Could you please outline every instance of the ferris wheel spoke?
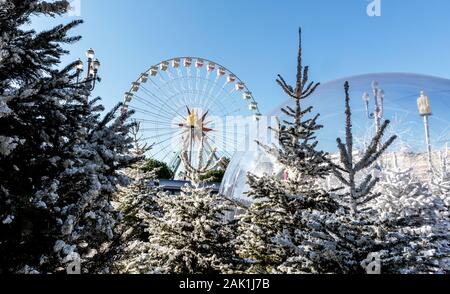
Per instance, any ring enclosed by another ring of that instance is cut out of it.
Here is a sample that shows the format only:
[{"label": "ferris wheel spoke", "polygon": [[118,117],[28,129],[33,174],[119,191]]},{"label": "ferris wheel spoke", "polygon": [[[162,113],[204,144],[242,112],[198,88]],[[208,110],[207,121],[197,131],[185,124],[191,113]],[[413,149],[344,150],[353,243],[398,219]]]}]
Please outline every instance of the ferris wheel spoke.
[{"label": "ferris wheel spoke", "polygon": [[196,99],[195,99],[197,104],[202,105],[202,88],[200,84],[200,82],[204,81],[204,79],[200,77],[200,73],[201,69],[199,68],[197,68],[196,82],[196,86],[195,88],[197,92]]},{"label": "ferris wheel spoke", "polygon": [[149,78],[150,83],[154,86],[157,91],[167,98],[169,98],[170,94],[169,96],[165,91],[164,92],[160,85],[158,85],[155,81],[154,82],[152,78]]},{"label": "ferris wheel spoke", "polygon": [[198,68],[197,67],[192,76],[192,102],[194,105],[198,105],[197,97],[198,95],[198,75],[197,77],[198,72]]},{"label": "ferris wheel spoke", "polygon": [[[167,91],[169,94],[169,96],[173,96],[177,92],[176,88],[174,88],[173,84],[173,80],[169,81],[161,74],[160,73],[159,77],[162,83],[167,86]],[[165,71],[166,73],[167,75],[167,71]]]},{"label": "ferris wheel spoke", "polygon": [[[172,95],[180,91],[184,90],[184,87],[180,86],[179,89],[176,86],[177,82],[179,82],[181,86],[182,84],[181,80],[182,81],[184,77],[181,75],[175,77],[170,74],[171,70],[167,69],[165,72],[167,77],[170,79],[168,80],[162,76],[162,72],[160,75],[160,81],[163,81],[162,82],[161,86],[154,82],[152,83],[156,90],[162,94],[167,97],[168,96]],[[161,89],[165,88],[169,88],[169,87],[174,91],[172,92],[166,91],[170,93],[168,94]],[[177,72],[180,73],[180,71]]]},{"label": "ferris wheel spoke", "polygon": [[141,128],[142,131],[157,131],[162,129],[159,127],[152,127],[150,128]]},{"label": "ferris wheel spoke", "polygon": [[209,79],[211,72],[209,71],[207,71],[205,82],[201,92],[204,93],[201,96],[201,101],[200,99],[201,105],[205,105],[207,101],[206,99],[207,99],[205,94],[210,81]]},{"label": "ferris wheel spoke", "polygon": [[167,132],[163,133],[159,133],[155,135],[149,137],[145,137],[145,140],[152,139],[160,137],[170,136],[174,134],[176,134],[180,131],[175,129],[174,130]]},{"label": "ferris wheel spoke", "polygon": [[[182,73],[179,67],[178,67],[176,71],[177,73],[179,84],[179,86],[182,92],[183,92],[187,89],[183,83],[183,79],[184,81]],[[187,102],[186,95],[183,95],[184,104],[187,105]]]},{"label": "ferris wheel spoke", "polygon": [[170,118],[163,116],[159,114],[144,110],[141,110],[135,107],[130,106],[129,108],[137,113],[141,115],[144,115],[149,116],[153,118],[162,119],[159,121],[164,122],[169,122],[171,121]]},{"label": "ferris wheel spoke", "polygon": [[[227,151],[227,145],[226,147],[223,143],[221,147],[223,147],[221,151],[221,153],[227,154],[229,158],[230,157],[231,159],[232,155]],[[214,149],[210,146],[209,145],[210,150],[212,150]],[[214,144],[216,146],[220,144]],[[207,134],[206,136],[209,138],[209,137]]]},{"label": "ferris wheel spoke", "polygon": [[176,156],[176,152],[174,152],[170,150],[162,157],[162,161],[164,161],[170,156],[168,155],[174,154],[172,155]]},{"label": "ferris wheel spoke", "polygon": [[230,116],[236,113],[240,113],[242,109],[243,108],[239,108],[237,109],[236,109],[226,113],[225,116]]},{"label": "ferris wheel spoke", "polygon": [[[167,108],[173,111],[174,112],[170,115],[175,114],[181,118],[183,119],[184,117],[183,115],[179,113],[177,109],[172,106],[168,105],[167,104]],[[164,104],[165,106],[167,103],[167,101],[163,101],[159,99],[157,100]],[[155,95],[153,94],[149,91],[147,94],[147,95],[151,96]],[[148,91],[144,86],[143,88],[144,92]],[[155,106],[155,108],[158,108],[158,106]]]},{"label": "ferris wheel spoke", "polygon": [[233,140],[217,140],[216,144],[221,147],[220,150],[224,151],[222,152],[227,152],[227,150],[236,150],[238,146],[238,142]]},{"label": "ferris wheel spoke", "polygon": [[219,102],[228,98],[230,100],[235,100],[233,96],[232,96],[236,91],[234,87],[231,91],[227,91],[226,89],[226,85],[223,87],[222,88],[221,92],[220,90],[217,96],[213,98],[211,102],[214,101],[219,101]]},{"label": "ferris wheel spoke", "polygon": [[194,105],[197,105],[196,99],[197,79],[196,70],[194,74],[194,72],[190,72],[192,73],[191,79],[192,77],[192,85],[191,100]]},{"label": "ferris wheel spoke", "polygon": [[195,96],[196,91],[195,86],[195,78],[193,74],[191,77],[191,88],[189,92],[190,96],[189,99],[189,103],[193,105],[196,105],[195,97],[196,95]]},{"label": "ferris wheel spoke", "polygon": [[[204,109],[209,110],[211,110],[211,105],[210,101],[211,99],[211,95],[202,90],[202,93],[201,91],[203,98],[204,96],[203,101],[204,99],[205,103],[202,103]],[[220,110],[221,109],[216,109],[219,110],[218,113],[220,113]]]},{"label": "ferris wheel spoke", "polygon": [[228,83],[226,80],[222,86],[221,86],[217,92],[213,97],[213,98],[217,98],[216,99],[220,97],[224,91],[225,92],[227,91],[225,90],[227,85],[228,85]]},{"label": "ferris wheel spoke", "polygon": [[219,83],[219,81],[221,77],[222,76],[217,75],[214,82],[212,87],[210,89],[208,96],[212,96],[214,92],[215,89]]},{"label": "ferris wheel spoke", "polygon": [[[228,133],[232,136],[228,136],[227,133],[224,133],[224,137],[220,138],[220,139],[226,147],[231,146],[236,147],[232,149],[236,149],[238,145],[239,146],[241,142],[239,139],[240,137],[245,138],[244,136],[239,136],[234,133]],[[229,149],[227,148],[226,148],[227,150]]]},{"label": "ferris wheel spoke", "polygon": [[165,160],[167,155],[171,153],[172,151],[171,152],[169,149],[169,145],[165,145],[167,146],[160,148],[160,150],[156,153],[153,155],[156,157],[163,153],[165,151],[169,150],[166,154],[164,155],[166,156],[161,157],[162,162],[163,161]]},{"label": "ferris wheel spoke", "polygon": [[161,83],[162,84],[157,87],[162,90],[163,89],[162,86],[164,87],[165,91],[162,91],[168,95],[168,96],[172,96],[173,94],[172,89],[170,87],[170,83],[166,80],[161,72],[158,72],[160,73],[156,76],[158,77]]},{"label": "ferris wheel spoke", "polygon": [[[175,138],[177,136],[173,136],[171,137],[170,137],[166,139],[156,143],[152,146],[156,147],[159,146]],[[145,140],[148,138],[143,139]]]},{"label": "ferris wheel spoke", "polygon": [[166,72],[166,74],[171,82],[170,83],[174,89],[176,94],[177,93],[181,92],[184,90],[181,88],[177,87],[177,81],[179,77],[176,77],[174,73],[173,74],[172,70],[170,66],[169,68]]},{"label": "ferris wheel spoke", "polygon": [[221,103],[221,101],[217,100],[211,99],[207,107],[209,108],[207,109],[217,110],[218,113],[223,113],[228,110],[226,106]]},{"label": "ferris wheel spoke", "polygon": [[135,112],[143,114],[153,116],[151,117],[156,117],[161,118],[167,121],[172,121],[173,118],[169,117],[171,116],[166,116],[162,114],[153,112],[148,110],[143,109],[135,106],[129,106],[129,108],[135,111]]},{"label": "ferris wheel spoke", "polygon": [[[166,162],[166,160],[172,162],[179,156],[180,149],[174,148],[168,148],[168,147],[164,149],[165,152],[166,150],[168,151],[164,153],[166,154],[160,156],[161,160],[162,161]],[[160,151],[159,154],[157,154],[158,157],[160,153],[161,154],[163,154],[163,150],[161,150]],[[172,155],[172,158],[169,157]],[[177,168],[176,170],[178,170]]]},{"label": "ferris wheel spoke", "polygon": [[199,70],[196,66],[195,73],[193,76],[194,79],[193,84],[193,100],[195,105],[197,105],[197,96],[198,82]]},{"label": "ferris wheel spoke", "polygon": [[[191,78],[191,71],[190,67],[187,67],[187,77],[186,81],[187,79],[188,89],[188,94],[192,91],[190,80]],[[188,95],[188,100],[190,100],[187,102],[192,103],[191,97],[192,96]]]},{"label": "ferris wheel spoke", "polygon": [[142,130],[140,131],[147,130],[153,130],[157,131],[162,129],[163,128],[172,128],[173,126],[174,125],[169,123],[163,122],[157,122],[145,123],[145,122],[142,124],[142,121],[136,121],[138,122],[144,127],[140,129]]},{"label": "ferris wheel spoke", "polygon": [[165,79],[162,75],[162,77],[165,83],[169,85],[174,89],[175,89],[175,92],[178,92],[178,90],[175,85],[176,83],[177,78],[176,77],[172,75],[171,68],[169,67],[168,69],[164,71],[164,72],[166,76]]},{"label": "ferris wheel spoke", "polygon": [[[227,116],[231,115],[233,114],[242,112],[243,109],[241,104],[239,104],[239,107],[233,110],[229,110],[227,109],[228,112],[224,115]],[[220,100],[216,101],[213,102],[216,104],[216,107],[224,107]],[[230,96],[226,96],[223,98],[227,100],[230,99],[230,101],[232,97]],[[231,103],[230,106],[233,106],[234,104],[235,103]],[[229,97],[228,99],[226,98]]]},{"label": "ferris wheel spoke", "polygon": [[211,98],[207,105],[208,105],[209,108],[211,104],[215,101],[217,101],[217,99],[222,97],[223,95],[222,91],[223,92],[227,92],[225,90],[225,88],[227,84],[225,81],[225,84],[220,88],[216,94],[210,97]]},{"label": "ferris wheel spoke", "polygon": [[[151,107],[153,110],[153,108],[157,108],[158,106],[154,104],[139,96],[135,95],[134,97],[140,102],[145,105]],[[168,110],[165,109],[161,111],[169,116],[167,117],[171,117],[175,115],[173,114],[177,114],[177,111],[169,107],[169,108],[167,109],[175,111],[173,113],[168,111]]]},{"label": "ferris wheel spoke", "polygon": [[[165,95],[167,99],[168,100],[162,101],[164,100],[158,99],[161,101],[162,105],[160,106],[160,110],[162,110],[167,107],[170,108],[176,112],[177,116],[178,116],[183,120],[186,118],[176,110],[176,108],[180,108],[182,105],[175,104],[172,106],[170,106],[172,99],[181,93],[175,93],[174,95],[170,96]],[[152,93],[151,91],[147,89],[150,93]],[[144,86],[143,89],[146,89]],[[153,95],[155,95],[154,93]]]},{"label": "ferris wheel spoke", "polygon": [[182,82],[182,77],[183,77],[179,68],[180,67],[176,68],[176,72],[173,71],[173,68],[170,69],[171,74],[175,77],[177,77],[173,79],[177,81],[175,82],[178,82],[178,85],[181,91],[185,90],[184,89]]},{"label": "ferris wheel spoke", "polygon": [[134,121],[145,124],[166,124],[168,126],[173,126],[173,124],[169,122],[165,121],[159,121],[146,119],[140,118],[133,118]]},{"label": "ferris wheel spoke", "polygon": [[[183,72],[183,70],[179,70],[180,74],[181,72],[182,79],[180,79],[180,83],[185,91],[189,91],[189,87],[188,83],[187,72],[186,74],[187,70],[185,68]],[[184,99],[185,105],[188,105],[188,101],[189,97],[187,96],[187,92],[185,92]]]},{"label": "ferris wheel spoke", "polygon": [[[161,103],[165,103],[167,101],[165,101],[157,95],[154,93],[149,89],[143,86],[142,85],[142,90],[148,95],[152,97]],[[170,96],[166,96],[167,98]]]},{"label": "ferris wheel spoke", "polygon": [[209,107],[210,102],[209,104],[209,99],[211,98],[212,94],[211,95],[211,90],[208,91],[207,89],[208,92],[204,92],[204,98],[205,102],[204,105],[205,109],[209,109],[207,110],[211,109]]},{"label": "ferris wheel spoke", "polygon": [[208,108],[210,103],[209,104],[211,97],[215,96],[214,95],[214,91],[217,87],[220,77],[218,76],[215,80],[210,82],[212,84],[210,88],[211,89],[207,89],[204,91],[204,95],[203,98],[205,102],[204,101],[205,108]]}]

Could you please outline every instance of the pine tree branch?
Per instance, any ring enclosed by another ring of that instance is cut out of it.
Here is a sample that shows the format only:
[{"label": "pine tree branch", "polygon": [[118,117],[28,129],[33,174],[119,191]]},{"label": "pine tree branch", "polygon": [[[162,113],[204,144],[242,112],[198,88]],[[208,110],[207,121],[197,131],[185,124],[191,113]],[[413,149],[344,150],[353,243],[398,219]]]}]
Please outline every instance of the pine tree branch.
[{"label": "pine tree branch", "polygon": [[318,83],[314,85],[314,87],[307,92],[306,92],[302,95],[302,99],[306,99],[307,98],[315,92],[317,88],[322,84]]},{"label": "pine tree branch", "polygon": [[286,94],[293,98],[297,99],[297,98],[294,93],[293,95],[293,90],[291,86],[287,85],[284,81],[285,80],[276,80],[276,81],[281,87]]}]

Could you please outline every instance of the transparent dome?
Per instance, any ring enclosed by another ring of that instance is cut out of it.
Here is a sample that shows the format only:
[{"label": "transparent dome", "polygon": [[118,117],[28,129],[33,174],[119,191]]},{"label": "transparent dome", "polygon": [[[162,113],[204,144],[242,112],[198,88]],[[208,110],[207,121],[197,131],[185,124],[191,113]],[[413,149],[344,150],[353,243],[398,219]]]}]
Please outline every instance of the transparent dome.
[{"label": "transparent dome", "polygon": [[247,204],[250,200],[244,193],[248,191],[247,178],[247,174],[250,172],[257,176],[278,174],[283,171],[274,158],[265,152],[265,151],[258,147],[254,149],[243,152],[236,153],[230,162],[221,185],[220,192],[221,194],[239,201],[244,204]]},{"label": "transparent dome", "polygon": [[[372,88],[373,82],[377,82],[379,90],[384,92],[383,106],[383,119],[388,119],[392,122],[388,135],[396,134],[399,138],[393,148],[405,148],[417,152],[426,150],[423,118],[419,115],[417,100],[423,90],[429,98],[432,111],[432,115],[429,117],[431,142],[433,147],[440,149],[450,140],[450,79],[414,74],[396,73],[378,73],[350,77],[336,80],[322,84],[312,96],[304,101],[304,107],[314,106],[313,113],[320,113],[319,123],[325,127],[317,133],[320,149],[330,152],[337,151],[336,138],[344,136],[344,123],[345,119],[344,108],[345,99],[344,90],[344,82],[349,80],[352,111],[353,129],[357,142],[362,144],[373,135],[376,120],[369,118],[363,98],[364,93],[369,93],[369,113],[373,113],[375,109],[375,101]],[[280,111],[281,107],[292,105],[290,99],[288,101],[275,109],[268,115],[283,118],[284,114]]]},{"label": "transparent dome", "polygon": [[[368,115],[375,111],[375,103],[373,87],[375,81],[377,82],[379,91],[384,91],[383,106],[383,119],[388,119],[392,122],[387,135],[397,135],[399,138],[394,145],[390,148],[390,152],[405,152],[422,154],[426,151],[424,121],[420,115],[417,103],[420,94],[423,90],[429,98],[432,114],[429,118],[430,132],[430,138],[433,150],[441,150],[450,140],[450,79],[415,74],[395,73],[376,73],[345,78],[332,81],[322,84],[310,98],[304,101],[304,107],[314,106],[313,113],[320,113],[319,123],[324,126],[317,134],[319,142],[318,148],[331,153],[337,152],[336,137],[344,138],[344,124],[345,120],[344,107],[345,98],[344,89],[345,80],[350,82],[350,89],[354,135],[357,147],[361,147],[367,144],[375,132],[375,120]],[[221,193],[228,197],[247,200],[244,194],[248,189],[246,182],[248,172],[258,175],[279,173],[281,169],[277,165],[274,159],[265,154],[263,150],[240,152],[233,157],[227,170],[221,188]],[[282,120],[285,116],[280,109],[285,106],[292,105],[292,100],[287,101],[269,113],[268,117],[277,116]],[[363,97],[365,92],[369,93],[368,112],[366,108],[366,103]],[[412,168],[416,160],[412,157],[405,160]]]}]

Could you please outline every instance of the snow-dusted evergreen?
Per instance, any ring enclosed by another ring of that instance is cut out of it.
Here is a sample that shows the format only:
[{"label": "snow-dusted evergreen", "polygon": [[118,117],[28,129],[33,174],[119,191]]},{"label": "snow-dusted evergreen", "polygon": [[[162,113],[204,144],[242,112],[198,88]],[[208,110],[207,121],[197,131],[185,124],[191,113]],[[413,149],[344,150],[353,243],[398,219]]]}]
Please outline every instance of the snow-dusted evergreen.
[{"label": "snow-dusted evergreen", "polygon": [[142,166],[146,163],[142,161],[134,166],[125,170],[124,173],[129,177],[132,182],[128,185],[119,187],[119,191],[114,196],[114,205],[121,214],[120,217],[121,220],[117,228],[116,238],[111,246],[113,254],[111,267],[114,272],[123,273],[140,273],[140,267],[139,260],[142,259],[141,254],[145,255],[149,245],[148,242],[149,236],[146,231],[147,225],[146,219],[151,215],[157,215],[160,210],[156,202],[156,196],[158,191],[155,185],[156,177],[154,172],[146,172],[142,171]]},{"label": "snow-dusted evergreen", "polygon": [[419,181],[412,173],[411,169],[400,170],[395,163],[393,169],[383,169],[380,182],[375,189],[381,195],[369,204],[374,208],[377,219],[378,241],[383,249],[379,252],[383,273],[443,273],[449,270],[448,265],[450,254],[450,238],[449,233],[450,229],[449,214],[443,201],[437,196],[430,192],[427,185]]},{"label": "snow-dusted evergreen", "polygon": [[448,209],[450,207],[450,168],[448,165],[448,147],[446,147],[444,152],[442,152],[440,164],[437,171],[435,172],[433,176],[431,185],[433,193],[441,198],[444,202]]},{"label": "snow-dusted evergreen", "polygon": [[157,210],[155,201],[154,199],[158,191],[156,187],[156,171],[146,172],[143,169],[145,162],[144,153],[151,149],[146,145],[141,145],[138,135],[139,131],[139,124],[137,124],[131,129],[131,133],[133,140],[133,148],[131,152],[142,159],[131,167],[121,171],[130,179],[129,185],[120,186],[117,193],[114,196],[114,204],[121,214],[122,218],[121,226],[124,230],[124,238],[135,237],[142,240],[148,239],[144,231],[145,227],[140,215],[142,211],[150,213]]},{"label": "snow-dusted evergreen", "polygon": [[314,221],[310,220],[310,216],[317,215],[323,217],[337,208],[336,203],[330,198],[328,193],[319,187],[318,182],[330,173],[330,169],[326,153],[316,150],[317,142],[315,132],[323,127],[317,123],[320,114],[309,117],[313,107],[303,108],[302,101],[308,98],[319,85],[308,81],[309,67],[303,67],[302,60],[301,33],[297,67],[297,75],[295,88],[287,84],[285,80],[280,76],[277,82],[288,96],[292,98],[295,107],[289,106],[282,110],[291,120],[280,123],[278,129],[273,129],[279,140],[279,144],[275,146],[269,146],[261,145],[268,153],[272,155],[285,167],[286,179],[281,179],[273,175],[269,175],[259,178],[250,174],[248,180],[251,189],[248,195],[254,201],[241,217],[239,223],[238,251],[241,257],[247,259],[250,265],[248,272],[267,273],[280,271],[287,272],[315,272],[308,267],[304,267],[305,262],[304,257],[310,254],[301,245],[309,234],[315,234]]},{"label": "snow-dusted evergreen", "polygon": [[330,162],[334,175],[343,186],[341,190],[332,193],[333,197],[339,204],[339,208],[330,218],[318,220],[320,227],[320,233],[312,237],[309,241],[315,249],[327,248],[327,254],[317,254],[313,266],[323,265],[320,267],[336,273],[365,273],[364,262],[369,255],[376,251],[377,245],[376,241],[377,235],[372,214],[366,204],[378,196],[373,190],[378,180],[371,171],[373,165],[397,137],[391,137],[383,145],[381,141],[385,131],[390,121],[385,121],[375,135],[364,152],[354,152],[354,139],[352,129],[352,115],[350,105],[349,83],[345,82],[345,131],[346,137],[344,142],[339,137],[337,141],[339,153],[339,163]]},{"label": "snow-dusted evergreen", "polygon": [[113,201],[113,206],[121,213],[119,217],[120,221],[116,228],[116,233],[114,239],[109,245],[107,265],[112,273],[142,273],[141,270],[145,271],[146,267],[145,263],[141,265],[140,260],[146,260],[142,257],[149,250],[148,233],[146,232],[147,224],[146,220],[149,215],[156,215],[161,211],[155,201],[158,190],[156,184],[156,171],[145,172],[143,168],[146,164],[146,160],[144,154],[152,148],[149,145],[141,143],[140,126],[137,122],[130,130],[130,134],[133,141],[133,147],[132,152],[136,157],[140,159],[136,164],[121,171],[130,179],[127,183],[118,187],[118,191],[114,194]]},{"label": "snow-dusted evergreen", "polygon": [[163,193],[158,194],[157,202],[162,212],[161,216],[148,216],[148,232],[150,236],[149,243],[150,247],[149,254],[144,257],[148,265],[147,271],[157,273],[197,274],[202,273],[224,273],[231,272],[236,262],[232,242],[233,232],[230,225],[223,215],[230,209],[230,204],[219,195],[213,194],[211,190],[203,186],[198,180],[201,173],[207,172],[206,166],[214,166],[218,164],[213,164],[215,156],[213,152],[208,159],[197,168],[193,168],[185,159],[183,165],[187,166],[193,183],[182,188],[181,195],[170,195]]},{"label": "snow-dusted evergreen", "polygon": [[105,242],[112,238],[117,215],[109,202],[116,185],[125,179],[116,172],[132,163],[133,158],[129,153],[131,140],[127,136],[130,125],[124,122],[130,114],[126,114],[116,117],[118,106],[104,117],[100,118],[103,107],[97,104],[98,99],[88,102],[89,92],[86,85],[91,81],[76,84],[75,62],[62,69],[57,69],[62,55],[69,53],[61,45],[76,42],[80,37],[68,37],[67,32],[82,21],[76,21],[39,33],[31,30],[27,31],[21,26],[29,21],[31,15],[59,15],[65,13],[68,7],[68,1],[43,2],[32,0],[19,1],[9,0],[0,2],[1,46],[0,76],[2,112],[0,119],[0,134],[2,149],[0,156],[0,254],[0,266],[2,272],[65,272],[67,264],[74,261],[80,263],[83,271],[94,271],[98,265],[96,261]]},{"label": "snow-dusted evergreen", "polygon": [[350,104],[349,83],[345,82],[345,108],[346,120],[345,124],[346,136],[344,143],[339,137],[337,140],[338,148],[340,155],[340,165],[333,165],[333,173],[345,187],[345,193],[341,195],[340,202],[349,209],[352,215],[357,215],[361,207],[362,207],[378,195],[371,192],[379,179],[368,173],[360,183],[356,182],[358,174],[363,172],[372,166],[395,140],[397,136],[393,136],[381,145],[382,138],[390,122],[385,121],[375,135],[364,153],[357,158],[355,157],[354,148],[354,140],[352,130],[352,116]]}]

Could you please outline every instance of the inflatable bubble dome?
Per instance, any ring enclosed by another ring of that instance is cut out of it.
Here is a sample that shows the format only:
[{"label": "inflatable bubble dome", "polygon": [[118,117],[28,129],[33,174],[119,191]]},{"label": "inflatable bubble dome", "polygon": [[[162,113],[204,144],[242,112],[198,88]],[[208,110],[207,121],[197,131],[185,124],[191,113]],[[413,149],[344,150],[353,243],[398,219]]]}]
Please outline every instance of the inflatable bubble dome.
[{"label": "inflatable bubble dome", "polygon": [[[345,81],[349,81],[352,111],[353,129],[356,146],[362,148],[367,145],[375,132],[377,123],[375,117],[380,116],[381,121],[390,119],[391,123],[385,137],[397,135],[398,139],[388,151],[392,153],[401,152],[408,152],[412,154],[424,154],[427,149],[424,119],[428,121],[429,137],[433,152],[441,152],[450,141],[450,79],[416,74],[402,73],[375,73],[339,79],[322,84],[312,96],[303,101],[303,108],[314,106],[312,114],[320,114],[318,121],[324,127],[316,133],[319,143],[318,148],[334,154],[337,150],[336,139],[345,137],[344,128],[345,117],[344,110],[345,97],[344,86]],[[246,182],[246,176],[250,171],[256,175],[271,174],[281,172],[274,159],[265,154],[261,149],[237,153],[232,159],[226,172],[222,185],[221,192],[224,196],[246,200],[245,193],[248,189]],[[281,108],[292,104],[292,100],[288,99],[266,115],[275,116],[282,120],[286,118]],[[439,162],[437,153],[435,161]]]}]

